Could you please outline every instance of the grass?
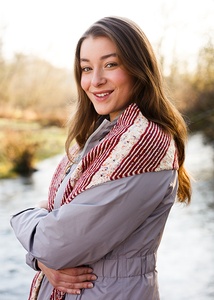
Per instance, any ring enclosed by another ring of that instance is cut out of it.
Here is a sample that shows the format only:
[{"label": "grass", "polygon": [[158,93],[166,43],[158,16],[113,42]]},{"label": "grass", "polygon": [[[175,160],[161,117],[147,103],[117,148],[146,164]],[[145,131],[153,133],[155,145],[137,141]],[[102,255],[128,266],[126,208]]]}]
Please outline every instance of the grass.
[{"label": "grass", "polygon": [[21,156],[22,154],[22,161],[24,158],[25,163],[28,163],[30,168],[34,168],[37,162],[60,153],[64,153],[64,145],[66,137],[66,129],[54,126],[42,127],[39,123],[33,122],[29,122],[20,120],[8,119],[0,119],[0,140],[2,141],[0,149],[0,178],[9,178],[17,176],[17,161],[19,160],[20,165]]}]

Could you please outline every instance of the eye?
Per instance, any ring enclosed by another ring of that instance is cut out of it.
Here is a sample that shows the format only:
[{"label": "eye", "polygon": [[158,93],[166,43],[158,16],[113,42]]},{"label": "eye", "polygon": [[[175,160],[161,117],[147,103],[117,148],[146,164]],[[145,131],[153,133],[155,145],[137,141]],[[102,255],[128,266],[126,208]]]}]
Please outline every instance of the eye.
[{"label": "eye", "polygon": [[88,72],[93,69],[89,67],[81,67],[81,71],[84,72]]},{"label": "eye", "polygon": [[117,64],[119,63],[113,62],[112,63],[108,63],[106,64],[106,68],[111,68],[119,65]]}]

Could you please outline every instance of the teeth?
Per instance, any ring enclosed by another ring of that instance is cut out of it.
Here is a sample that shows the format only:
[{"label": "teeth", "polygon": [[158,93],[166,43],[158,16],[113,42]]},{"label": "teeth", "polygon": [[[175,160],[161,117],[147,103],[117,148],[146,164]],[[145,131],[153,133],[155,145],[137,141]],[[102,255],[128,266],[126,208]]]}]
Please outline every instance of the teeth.
[{"label": "teeth", "polygon": [[99,97],[103,97],[109,94],[110,93],[103,93],[99,94],[95,94]]}]

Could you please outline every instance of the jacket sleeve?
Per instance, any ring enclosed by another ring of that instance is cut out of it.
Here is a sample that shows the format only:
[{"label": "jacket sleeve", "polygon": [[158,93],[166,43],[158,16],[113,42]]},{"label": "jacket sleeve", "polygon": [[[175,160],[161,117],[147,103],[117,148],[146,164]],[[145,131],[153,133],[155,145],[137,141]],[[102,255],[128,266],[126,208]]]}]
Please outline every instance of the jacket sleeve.
[{"label": "jacket sleeve", "polygon": [[11,220],[11,224],[17,237],[25,249],[34,257],[43,263],[48,267],[55,269],[74,267],[81,265],[94,263],[116,247],[138,228],[149,216],[163,200],[167,195],[171,194],[176,185],[176,171],[161,171],[142,174],[112,181],[103,184],[89,189],[78,195],[72,202],[50,212],[44,209],[29,209],[14,215]]}]

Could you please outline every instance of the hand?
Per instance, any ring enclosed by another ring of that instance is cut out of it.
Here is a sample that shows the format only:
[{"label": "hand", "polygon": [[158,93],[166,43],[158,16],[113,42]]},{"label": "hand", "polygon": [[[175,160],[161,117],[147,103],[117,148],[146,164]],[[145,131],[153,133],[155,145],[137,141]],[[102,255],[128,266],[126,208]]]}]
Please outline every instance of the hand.
[{"label": "hand", "polygon": [[49,281],[53,286],[55,288],[62,292],[73,294],[80,294],[82,289],[92,288],[93,286],[92,280],[93,281],[97,279],[96,275],[92,274],[93,270],[91,268],[87,267],[80,267],[58,270],[54,270],[47,267],[45,265],[38,261],[38,266],[43,272]]},{"label": "hand", "polygon": [[36,206],[40,208],[48,209],[48,201],[46,200],[41,200],[43,201],[39,201]]}]

